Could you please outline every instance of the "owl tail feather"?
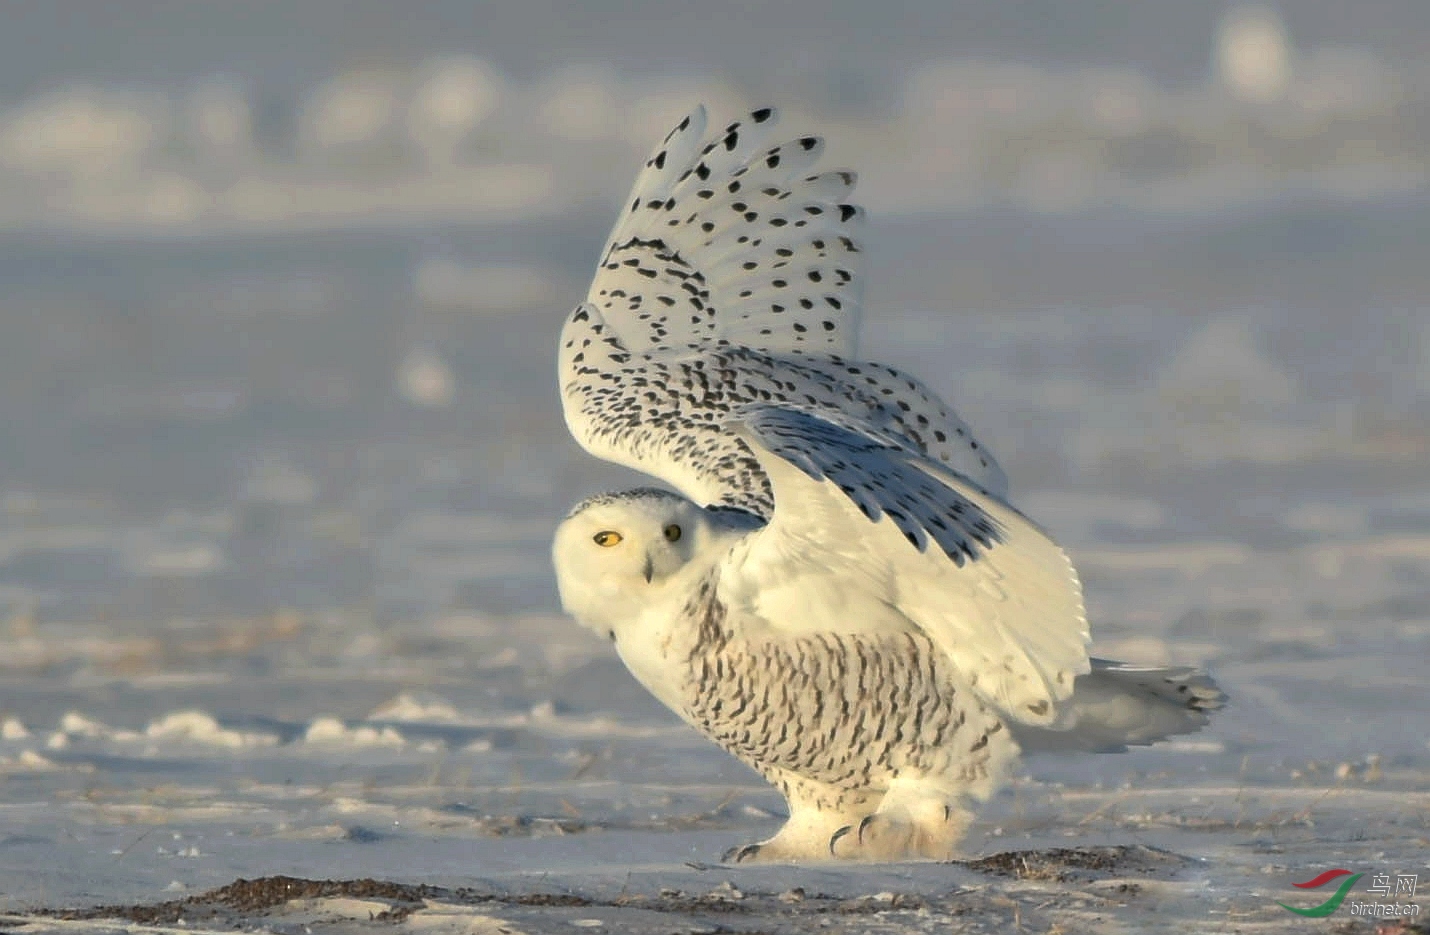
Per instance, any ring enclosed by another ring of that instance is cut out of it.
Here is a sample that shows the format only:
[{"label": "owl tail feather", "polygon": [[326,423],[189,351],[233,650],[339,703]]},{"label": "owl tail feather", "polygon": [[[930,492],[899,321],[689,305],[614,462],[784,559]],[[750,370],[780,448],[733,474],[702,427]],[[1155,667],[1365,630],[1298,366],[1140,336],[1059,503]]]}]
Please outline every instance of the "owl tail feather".
[{"label": "owl tail feather", "polygon": [[1013,734],[1025,753],[1057,752],[1121,752],[1131,745],[1148,745],[1175,735],[1196,732],[1209,722],[1209,713],[1223,707],[1227,697],[1208,676],[1191,667],[1155,668],[1136,666],[1109,660],[1091,659],[1091,671],[1076,678],[1073,694],[1057,726],[1048,729],[1012,724]]}]

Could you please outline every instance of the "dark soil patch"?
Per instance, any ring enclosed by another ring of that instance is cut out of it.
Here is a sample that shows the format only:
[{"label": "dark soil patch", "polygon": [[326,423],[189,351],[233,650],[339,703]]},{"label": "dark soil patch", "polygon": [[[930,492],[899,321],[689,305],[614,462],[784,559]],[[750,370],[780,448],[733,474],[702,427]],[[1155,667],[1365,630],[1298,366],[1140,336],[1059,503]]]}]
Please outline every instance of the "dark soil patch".
[{"label": "dark soil patch", "polygon": [[1134,874],[1147,875],[1174,871],[1188,862],[1186,858],[1157,848],[1135,845],[1021,851],[1007,852],[973,860],[955,862],[972,870],[993,875],[1012,877],[1016,879],[1045,880],[1061,882],[1085,876]]},{"label": "dark soil patch", "polygon": [[259,913],[292,900],[337,897],[390,900],[394,902],[394,912],[385,914],[395,920],[405,916],[426,899],[447,896],[450,892],[441,887],[399,884],[367,878],[347,881],[319,881],[283,876],[275,876],[250,880],[240,879],[223,887],[183,899],[150,905],[118,906],[102,906],[79,910],[61,910],[45,914],[66,920],[116,918],[147,925],[170,925],[181,919],[193,920],[214,918],[228,911],[243,913]]},{"label": "dark soil patch", "polygon": [[[469,905],[485,903],[519,907],[635,907],[669,913],[745,913],[759,910],[794,916],[823,912],[851,915],[933,907],[958,915],[970,909],[951,893],[949,899],[897,894],[892,900],[869,897],[850,899],[802,892],[729,894],[713,891],[707,895],[664,890],[660,896],[623,895],[612,900],[598,900],[568,893],[506,893],[492,890],[392,883],[368,878],[353,880],[315,880],[277,876],[239,881],[183,899],[148,905],[112,906],[46,911],[37,914],[67,920],[120,919],[144,925],[173,925],[180,920],[224,922],[260,916],[293,900],[341,897],[384,900],[392,907],[374,917],[374,921],[400,922],[430,899]],[[1189,862],[1184,857],[1144,845],[1018,851],[952,863],[981,873],[1017,879],[1060,882],[1103,876],[1170,874]]]}]

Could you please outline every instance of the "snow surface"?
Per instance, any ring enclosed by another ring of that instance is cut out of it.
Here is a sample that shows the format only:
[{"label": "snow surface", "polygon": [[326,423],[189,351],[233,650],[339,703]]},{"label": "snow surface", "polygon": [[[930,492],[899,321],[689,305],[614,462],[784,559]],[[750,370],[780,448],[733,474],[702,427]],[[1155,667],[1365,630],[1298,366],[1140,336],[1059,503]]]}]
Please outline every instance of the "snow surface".
[{"label": "snow surface", "polygon": [[[551,529],[575,500],[640,479],[583,455],[563,432],[554,390],[555,333],[589,270],[608,220],[604,205],[559,218],[446,227],[147,239],[0,236],[0,929],[33,933],[202,930],[482,932],[615,931],[1304,931],[1307,924],[1274,904],[1320,901],[1290,885],[1333,867],[1430,877],[1430,691],[1430,306],[1430,227],[1423,193],[1381,200],[1296,199],[1186,216],[1090,209],[1057,217],[1011,207],[876,217],[868,235],[871,265],[865,353],[920,375],[961,410],[1010,471],[1015,501],[1069,547],[1085,583],[1097,654],[1141,663],[1206,665],[1232,699],[1206,732],[1119,756],[1034,759],[982,814],[966,845],[971,857],[1037,851],[1010,863],[773,869],[718,866],[725,848],[766,836],[780,823],[780,797],[642,693],[608,647],[558,614],[547,554]],[[276,900],[233,899],[108,919],[37,915],[41,910],[154,904],[272,875],[446,887],[433,892],[374,885],[278,888]],[[493,275],[501,316],[459,302]],[[510,270],[555,270],[535,285]]]}]

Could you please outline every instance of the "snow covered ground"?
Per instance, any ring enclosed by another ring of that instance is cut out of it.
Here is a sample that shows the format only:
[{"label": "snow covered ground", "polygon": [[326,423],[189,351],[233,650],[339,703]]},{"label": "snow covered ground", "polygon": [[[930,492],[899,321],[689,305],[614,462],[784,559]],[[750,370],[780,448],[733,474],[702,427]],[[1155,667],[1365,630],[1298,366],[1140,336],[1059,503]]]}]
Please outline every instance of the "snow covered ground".
[{"label": "snow covered ground", "polygon": [[[415,67],[339,107],[358,73],[307,90],[299,135],[289,162],[258,151],[225,163],[249,103],[228,86],[195,90],[189,117],[153,97],[40,95],[5,111],[3,126],[56,131],[55,112],[144,143],[130,164],[80,146],[63,165],[21,163],[34,133],[4,135],[0,198],[0,931],[29,932],[264,930],[277,932],[878,931],[1374,932],[1381,921],[1351,915],[1378,875],[1413,876],[1430,893],[1430,304],[1430,219],[1423,139],[1396,113],[1423,111],[1424,80],[1385,100],[1356,97],[1385,75],[1363,69],[1329,118],[1299,124],[1274,107],[1250,113],[1221,91],[1133,87],[1130,100],[1191,135],[1280,133],[1306,161],[1212,147],[1208,165],[1097,163],[1120,144],[1156,154],[1161,124],[1118,125],[1053,70],[946,64],[898,87],[1012,82],[1039,105],[976,118],[978,165],[944,162],[954,137],[920,135],[920,108],[874,123],[855,108],[832,122],[831,162],[861,163],[874,206],[864,353],[918,374],[960,409],[1010,472],[1015,502],[1067,545],[1083,578],[1099,656],[1208,667],[1232,700],[1206,732],[1119,756],[1033,759],[979,818],[961,864],[753,869],[718,865],[725,848],[770,834],[783,804],[772,790],[644,695],[606,645],[559,615],[547,554],[552,528],[577,498],[640,480],[580,453],[562,427],[554,386],[555,334],[588,275],[635,151],[654,131],[631,116],[730,87],[606,76],[636,101],[600,126],[616,138],[554,148],[551,133],[586,133],[558,82],[502,83],[450,63],[447,78]],[[427,150],[379,149],[417,128],[405,106],[454,82],[469,105],[488,79],[504,109],[464,156],[425,123]],[[1276,905],[1313,906],[1331,891],[1292,887],[1334,867],[1366,874],[1335,916],[1310,922]],[[1389,119],[1398,150],[1346,149],[1335,133],[1368,134]],[[192,116],[225,158],[173,142]],[[1070,137],[1089,163],[1048,161]],[[943,133],[969,115],[943,98]],[[357,104],[388,100],[376,125]]]},{"label": "snow covered ground", "polygon": [[[1290,887],[1328,868],[1426,876],[1430,774],[1424,665],[1430,649],[1430,313],[1392,292],[1421,272],[1399,266],[1356,284],[1358,251],[1339,251],[1319,297],[1297,295],[1284,244],[1252,241],[1269,271],[1227,284],[1206,252],[1251,230],[1404,223],[1399,204],[1382,215],[1258,216],[1206,230],[1121,216],[1056,225],[1016,215],[875,224],[867,353],[913,369],[958,403],[1010,469],[1018,502],[1069,546],[1085,581],[1099,655],[1208,666],[1233,699],[1208,732],[1126,755],[1033,760],[983,815],[967,846],[985,865],[740,870],[717,865],[724,848],[771,832],[782,803],[751,773],[680,725],[629,679],[609,647],[558,615],[546,557],[549,529],[573,499],[636,479],[586,458],[563,435],[549,377],[561,305],[489,317],[439,314],[412,299],[410,235],[265,248],[242,243],[30,247],[32,265],[95,258],[124,273],[101,299],[83,276],[58,285],[21,281],[22,295],[119,332],[52,389],[67,401],[53,422],[22,419],[0,525],[0,594],[7,607],[0,664],[0,908],[14,931],[111,931],[129,925],[320,930],[562,931],[583,926],[629,931],[949,931],[1051,930],[1302,931],[1306,922],[1276,905],[1322,901]],[[446,888],[429,892],[363,884],[267,889],[136,914],[127,922],[31,915],[34,911],[151,905],[275,875]],[[409,347],[422,345],[443,395],[427,406],[401,374]],[[516,239],[535,255],[561,255],[568,234],[537,228]],[[1199,288],[1168,289],[1164,303],[1116,301],[1166,287],[1176,264]],[[252,302],[238,325],[208,315],[235,291]],[[1054,306],[1035,297],[1062,278],[1084,293]],[[355,299],[302,305],[319,281]],[[1024,308],[963,300],[983,287]],[[487,234],[449,235],[476,254]],[[982,284],[960,280],[987,253]],[[144,353],[152,366],[142,375],[123,355]],[[1360,307],[1327,305],[1364,288]]]}]

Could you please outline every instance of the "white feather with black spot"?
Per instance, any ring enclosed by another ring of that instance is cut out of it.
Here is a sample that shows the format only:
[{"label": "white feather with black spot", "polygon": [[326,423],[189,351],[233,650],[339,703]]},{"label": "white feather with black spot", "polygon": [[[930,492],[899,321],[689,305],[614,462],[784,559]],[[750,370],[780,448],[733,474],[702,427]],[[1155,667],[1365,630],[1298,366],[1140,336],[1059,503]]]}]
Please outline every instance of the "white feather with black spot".
[{"label": "white feather with black spot", "polygon": [[1061,703],[1072,694],[1074,679],[1088,671],[1088,630],[1078,578],[1063,551],[1021,513],[891,437],[850,422],[783,407],[758,405],[739,414],[732,426],[747,439],[773,485],[777,508],[770,522],[736,549],[720,575],[722,598],[780,632],[832,627],[831,620],[861,618],[884,632],[906,628],[924,633],[950,659],[966,683],[981,699],[1016,722],[1047,726],[1057,722]]},{"label": "white feather with black spot", "polygon": [[773,351],[805,350],[853,356],[856,348],[861,283],[855,231],[863,219],[858,207],[830,199],[851,193],[854,176],[811,172],[823,151],[823,141],[813,136],[765,147],[777,119],[772,109],[756,110],[745,121],[732,123],[709,141],[700,141],[706,118],[702,107],[683,120],[648,159],[611,234],[588,297],[628,349],[641,352],[684,349],[717,339]]},{"label": "white feather with black spot", "polygon": [[863,212],[845,200],[855,185],[854,173],[814,169],[824,145],[815,136],[769,145],[776,114],[764,108],[706,138],[703,107],[684,119],[648,159],[607,245],[587,300],[570,315],[561,334],[559,368],[564,414],[573,435],[591,454],[658,476],[702,504],[737,507],[767,518],[773,509],[768,479],[745,443],[723,425],[740,407],[759,402],[789,403],[863,422],[896,437],[997,496],[1006,495],[1006,476],[962,420],[920,382],[896,369],[855,360],[862,283],[857,232]]}]

